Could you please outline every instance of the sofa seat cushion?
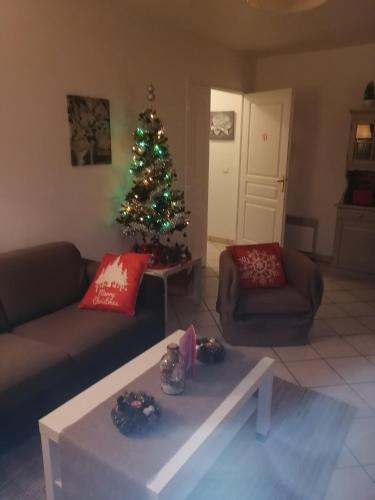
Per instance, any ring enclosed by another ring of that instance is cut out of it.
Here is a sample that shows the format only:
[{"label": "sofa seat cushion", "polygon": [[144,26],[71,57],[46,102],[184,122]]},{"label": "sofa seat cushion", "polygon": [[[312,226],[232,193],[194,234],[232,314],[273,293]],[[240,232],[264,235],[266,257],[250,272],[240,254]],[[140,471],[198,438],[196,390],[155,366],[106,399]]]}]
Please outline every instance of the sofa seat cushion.
[{"label": "sofa seat cushion", "polygon": [[21,404],[31,399],[36,395],[64,380],[72,371],[73,364],[68,355],[49,345],[45,345],[35,340],[5,333],[0,335],[0,411],[4,414]]},{"label": "sofa seat cushion", "polygon": [[235,315],[239,319],[245,319],[254,314],[296,314],[308,312],[310,308],[309,300],[298,292],[292,285],[288,284],[281,288],[255,289],[241,289]]},{"label": "sofa seat cushion", "polygon": [[50,314],[16,327],[13,331],[18,336],[39,341],[58,349],[68,354],[83,367],[88,364],[92,366],[97,362],[104,366],[111,356],[122,353],[128,353],[130,358],[134,353],[138,354],[142,343],[146,344],[145,340],[153,328],[153,312],[145,309],[138,311],[134,318],[121,313],[106,311],[78,309],[78,302]]}]

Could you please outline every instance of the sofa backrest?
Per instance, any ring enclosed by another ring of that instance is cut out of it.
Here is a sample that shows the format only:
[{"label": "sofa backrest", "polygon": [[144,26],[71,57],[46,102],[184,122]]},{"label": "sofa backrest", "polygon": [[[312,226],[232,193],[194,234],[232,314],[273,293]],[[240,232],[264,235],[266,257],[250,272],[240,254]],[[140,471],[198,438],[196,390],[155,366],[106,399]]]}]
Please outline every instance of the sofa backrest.
[{"label": "sofa backrest", "polygon": [[33,319],[71,304],[82,296],[87,286],[84,262],[78,250],[73,244],[65,242],[47,244],[6,253],[0,255],[0,299],[7,321],[12,326]]}]

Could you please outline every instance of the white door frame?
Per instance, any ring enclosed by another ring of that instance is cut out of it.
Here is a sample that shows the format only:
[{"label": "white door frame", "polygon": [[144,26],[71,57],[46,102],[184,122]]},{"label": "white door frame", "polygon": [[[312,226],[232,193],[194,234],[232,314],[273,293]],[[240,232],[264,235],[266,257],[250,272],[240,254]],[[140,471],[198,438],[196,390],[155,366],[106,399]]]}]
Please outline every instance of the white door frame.
[{"label": "white door frame", "polygon": [[[245,95],[242,91],[230,89],[215,85],[211,85],[194,81],[186,80],[186,103],[185,101],[186,108],[185,112],[186,114],[185,125],[186,123],[185,132],[185,169],[184,173],[185,181],[185,191],[189,199],[191,191],[191,185],[189,181],[190,170],[189,165],[189,156],[188,117],[190,111],[189,100],[189,86],[197,85],[206,88],[211,94],[211,90],[217,90],[237,94],[243,97]],[[209,158],[207,158],[207,163],[205,167],[206,170],[201,179],[205,185],[201,187],[204,190],[206,202],[203,206],[202,214],[202,223],[201,236],[204,242],[207,242],[208,230],[207,226],[208,218],[208,191],[209,187],[208,183],[209,169]],[[202,254],[202,264],[206,266],[207,254],[207,250],[206,245],[203,245]],[[237,209],[236,226],[236,233],[237,235],[238,211]],[[237,200],[238,196],[239,183],[237,186]],[[209,118],[210,105],[207,114]],[[207,124],[207,130],[209,130],[209,121]],[[242,132],[242,119],[240,126]],[[186,208],[189,209],[188,203]],[[241,140],[242,142],[242,133],[241,135]],[[240,158],[240,165],[241,163],[241,156]],[[240,151],[241,149],[241,143],[240,144]]]},{"label": "white door frame", "polygon": [[[190,148],[195,139],[190,139],[189,135],[191,124],[190,122],[192,110],[191,110],[190,89],[195,87],[210,92],[210,86],[193,81],[186,80],[185,93],[185,180],[186,206],[189,211],[189,204],[192,199],[192,194],[194,191],[194,187],[197,189],[195,193],[199,192],[202,198],[201,209],[201,216],[202,224],[200,228],[201,247],[200,254],[193,257],[201,257],[203,266],[206,266],[207,256],[207,244],[206,246],[207,237],[208,198],[208,187],[209,159],[207,151],[207,160],[203,164],[200,160],[200,167],[202,167],[202,174],[199,178],[199,187],[194,185],[194,174],[197,168],[195,154]],[[209,145],[209,121],[210,105],[208,100],[208,109],[206,109],[207,117],[207,149]],[[199,228],[194,228],[189,231],[199,231]],[[197,183],[197,174],[195,180]],[[205,155],[204,150],[202,156]]]},{"label": "white door frame", "polygon": [[[244,108],[244,98],[246,94],[242,91],[234,90],[217,86],[211,86],[209,91],[215,90],[223,92],[231,93],[232,94],[236,94],[242,97],[241,112],[241,121],[237,123],[236,129],[235,130],[235,134],[240,133],[239,148],[239,157],[238,174],[236,190],[236,198],[237,202],[236,211],[235,228],[236,242],[238,230],[238,202],[239,198],[240,178],[240,173],[242,158],[241,160],[242,150],[243,133],[242,135],[244,114],[243,112]],[[207,207],[207,213],[208,211],[208,205]],[[207,185],[207,190],[209,187]],[[206,235],[208,234],[206,231]],[[206,238],[207,241],[207,235]]]}]

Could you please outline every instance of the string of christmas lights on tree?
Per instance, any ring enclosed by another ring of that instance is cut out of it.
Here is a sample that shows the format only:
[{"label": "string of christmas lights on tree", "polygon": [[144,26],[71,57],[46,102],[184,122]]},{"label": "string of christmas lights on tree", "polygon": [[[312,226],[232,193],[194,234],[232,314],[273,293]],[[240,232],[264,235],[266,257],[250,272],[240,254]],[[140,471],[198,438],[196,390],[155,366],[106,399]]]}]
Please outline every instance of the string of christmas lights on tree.
[{"label": "string of christmas lights on tree", "polygon": [[139,124],[134,133],[135,144],[132,149],[133,155],[129,171],[133,176],[133,186],[122,204],[116,221],[121,224],[123,233],[129,236],[141,235],[144,242],[148,239],[154,243],[159,242],[160,236],[169,235],[177,231],[183,231],[189,223],[188,212],[185,207],[184,195],[182,191],[172,189],[172,184],[177,178],[168,149],[167,138],[163,125],[152,105],[155,98],[154,87],[150,84],[147,89],[148,93],[147,98],[149,102],[148,108],[139,115]]}]

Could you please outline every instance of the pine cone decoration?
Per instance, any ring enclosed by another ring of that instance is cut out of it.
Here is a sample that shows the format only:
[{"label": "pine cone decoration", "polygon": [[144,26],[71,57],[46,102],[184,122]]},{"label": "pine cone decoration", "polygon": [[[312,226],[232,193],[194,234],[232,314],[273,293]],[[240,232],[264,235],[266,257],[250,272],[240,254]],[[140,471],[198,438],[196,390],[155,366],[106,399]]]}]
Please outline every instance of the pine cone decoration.
[{"label": "pine cone decoration", "polygon": [[161,412],[160,408],[156,403],[153,397],[143,392],[125,392],[124,395],[118,397],[116,406],[111,411],[112,421],[122,434],[127,435],[136,434],[141,432],[154,423],[160,418]]},{"label": "pine cone decoration", "polygon": [[218,363],[223,361],[225,357],[225,349],[223,345],[215,338],[210,338],[202,337],[197,339],[196,344],[197,360],[203,363],[209,364]]}]

